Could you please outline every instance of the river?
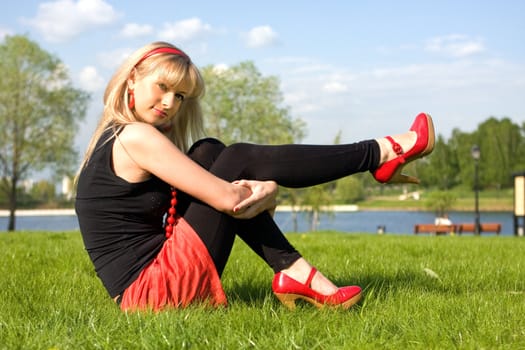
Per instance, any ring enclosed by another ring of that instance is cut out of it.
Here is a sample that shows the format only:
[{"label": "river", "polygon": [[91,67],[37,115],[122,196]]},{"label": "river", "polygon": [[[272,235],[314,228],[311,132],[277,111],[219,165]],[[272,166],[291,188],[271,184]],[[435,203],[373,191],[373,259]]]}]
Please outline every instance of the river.
[{"label": "river", "polygon": [[[333,230],[351,233],[357,232],[378,233],[378,226],[384,226],[386,234],[413,234],[414,225],[422,223],[434,223],[434,215],[430,212],[408,211],[373,211],[359,210],[350,212],[336,212],[330,215],[321,214],[318,226],[318,230]],[[78,230],[78,222],[76,216],[71,213],[67,215],[44,215],[34,216],[28,215],[18,216],[16,222],[16,229],[20,231],[24,230],[49,231],[57,232],[62,231]],[[513,235],[514,229],[513,216],[512,212],[481,212],[481,222],[498,222],[502,224],[502,235],[509,236]],[[286,211],[276,213],[275,220],[284,232],[294,231],[294,222],[292,214]],[[455,223],[474,223],[474,214],[469,212],[449,212],[449,218]],[[306,213],[298,213],[297,218],[297,230],[302,233],[310,230],[310,221]],[[0,215],[0,231],[6,231],[8,218]]]}]

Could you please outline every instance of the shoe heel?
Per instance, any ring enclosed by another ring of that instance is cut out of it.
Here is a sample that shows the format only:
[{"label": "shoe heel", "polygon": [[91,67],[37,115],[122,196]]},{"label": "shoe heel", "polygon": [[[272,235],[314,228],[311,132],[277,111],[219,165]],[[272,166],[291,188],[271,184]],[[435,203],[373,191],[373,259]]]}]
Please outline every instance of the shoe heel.
[{"label": "shoe heel", "polygon": [[404,174],[402,172],[403,167],[402,166],[397,169],[397,170],[392,177],[388,182],[393,184],[398,183],[406,183],[419,184],[420,180],[416,177]]},{"label": "shoe heel", "polygon": [[294,294],[282,293],[274,293],[274,294],[280,302],[288,308],[288,309],[293,310],[296,308],[295,300],[299,297],[298,296]]},{"label": "shoe heel", "polygon": [[318,308],[320,308],[324,307],[324,304],[320,303],[313,299],[303,295],[300,295],[288,293],[274,293],[274,295],[278,298],[281,303],[291,310],[294,310],[296,307],[296,303],[295,303],[297,299],[300,299],[308,303],[309,303]]},{"label": "shoe heel", "polygon": [[425,156],[431,154],[434,148],[435,144],[435,130],[434,126],[433,121],[430,115],[426,114],[428,126],[428,129],[432,131],[430,132],[429,133],[429,137],[427,145],[425,149],[422,154],[422,156]]}]

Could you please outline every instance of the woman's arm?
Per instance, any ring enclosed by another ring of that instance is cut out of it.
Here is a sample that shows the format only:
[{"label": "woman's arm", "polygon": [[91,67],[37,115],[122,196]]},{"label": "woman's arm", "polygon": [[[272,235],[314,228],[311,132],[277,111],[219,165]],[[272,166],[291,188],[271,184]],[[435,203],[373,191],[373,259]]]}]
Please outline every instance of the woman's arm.
[{"label": "woman's arm", "polygon": [[119,136],[120,146],[114,148],[113,160],[115,169],[122,168],[122,164],[127,164],[127,177],[134,179],[141,178],[146,179],[151,173],[178,189],[208,204],[218,210],[240,218],[247,218],[252,217],[265,210],[271,200],[276,194],[276,183],[253,181],[238,183],[230,183],[213,175],[193,161],[177,148],[173,143],[154,127],[145,123],[134,123],[126,126]]},{"label": "woman's arm", "polygon": [[276,199],[278,191],[278,186],[276,182],[272,181],[239,180],[233,183],[239,185],[249,188],[252,194],[249,198],[245,199],[234,208],[234,217],[242,219],[251,218],[267,210],[273,216],[277,204]]}]

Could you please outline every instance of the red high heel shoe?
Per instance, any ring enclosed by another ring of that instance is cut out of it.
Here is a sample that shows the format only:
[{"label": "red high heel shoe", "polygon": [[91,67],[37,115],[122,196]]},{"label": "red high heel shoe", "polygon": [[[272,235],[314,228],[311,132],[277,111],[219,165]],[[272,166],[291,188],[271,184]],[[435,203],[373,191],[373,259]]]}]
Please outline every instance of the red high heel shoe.
[{"label": "red high heel shoe", "polygon": [[312,268],[307,280],[304,284],[301,283],[281,272],[275,274],[272,284],[273,291],[277,298],[286,306],[290,309],[294,310],[296,299],[302,299],[310,303],[319,308],[326,307],[347,309],[358,301],[361,296],[361,288],[357,286],[340,287],[337,292],[331,295],[323,295],[314,291],[310,286],[312,280],[317,271],[315,268]]},{"label": "red high heel shoe", "polygon": [[398,157],[384,163],[373,173],[374,178],[379,182],[384,183],[419,183],[419,179],[415,177],[406,175],[401,173],[404,166],[410,162],[429,154],[433,151],[435,140],[435,133],[432,119],[430,115],[425,113],[420,113],[415,119],[409,131],[415,131],[417,135],[417,139],[415,144],[408,152],[403,152],[402,147],[389,136],[386,137],[390,142]]}]

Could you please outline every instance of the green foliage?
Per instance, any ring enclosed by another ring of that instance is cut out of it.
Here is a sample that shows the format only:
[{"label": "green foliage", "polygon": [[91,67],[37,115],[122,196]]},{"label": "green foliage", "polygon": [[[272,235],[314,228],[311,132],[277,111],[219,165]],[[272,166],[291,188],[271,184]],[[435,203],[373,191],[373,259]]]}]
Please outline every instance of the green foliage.
[{"label": "green foliage", "polygon": [[513,173],[525,169],[525,127],[515,124],[508,118],[498,119],[492,116],[479,125],[475,132],[470,133],[464,132],[457,129],[453,130],[450,140],[445,145],[440,137],[438,140],[434,152],[428,157],[429,165],[423,178],[426,185],[433,185],[440,189],[448,189],[455,185],[459,184],[472,189],[474,180],[474,161],[471,155],[471,149],[473,145],[478,145],[481,152],[481,157],[479,161],[480,188],[485,189],[493,188],[497,189],[513,187]]},{"label": "green foliage", "polygon": [[451,149],[456,154],[457,160],[457,175],[459,178],[459,183],[468,188],[473,189],[474,177],[474,162],[471,155],[471,148],[477,142],[473,134],[463,132],[458,129],[454,129],[448,144]]},{"label": "green foliage", "polygon": [[479,164],[480,189],[498,189],[509,188],[513,186],[513,180],[512,173],[525,170],[525,125],[519,126],[506,117],[499,119],[492,116],[478,125],[477,129],[470,133],[454,129],[448,143],[441,134],[437,136],[434,152],[429,156],[417,162],[417,172],[423,187],[447,190],[460,186],[473,190],[474,176],[474,161],[471,155],[471,149],[473,145],[478,145],[481,152]]},{"label": "green foliage", "polygon": [[450,211],[457,200],[457,197],[454,192],[450,191],[436,191],[428,194],[426,198],[426,207],[435,212],[437,216],[442,217]]},{"label": "green foliage", "polygon": [[480,124],[475,134],[476,139],[481,151],[480,168],[484,170],[480,172],[480,182],[486,186],[495,188],[510,187],[513,183],[513,179],[510,175],[514,172],[525,169],[525,162],[524,151],[525,141],[519,127],[508,118],[498,119],[492,117]]},{"label": "green foliage", "polygon": [[56,197],[56,190],[54,184],[45,180],[41,180],[43,181],[39,181],[33,185],[30,191],[31,198],[37,199],[43,202],[53,201]]},{"label": "green foliage", "polygon": [[459,182],[459,171],[457,154],[450,145],[447,144],[442,136],[438,135],[433,153],[428,158],[423,160],[418,163],[418,174],[421,178],[424,186],[431,187],[435,187],[442,190],[450,189],[456,186]]},{"label": "green foliage", "polygon": [[329,182],[327,183],[306,188],[301,191],[302,195],[302,203],[304,204],[303,209],[306,210],[310,219],[310,230],[316,232],[319,221],[319,212],[331,213],[330,205],[333,204],[333,194],[335,186],[335,182]]},{"label": "green foliage", "polygon": [[109,298],[95,274],[78,233],[37,233],[0,233],[0,348],[5,349],[350,349],[450,349],[455,348],[478,349],[521,349],[525,347],[525,333],[523,329],[525,274],[522,261],[525,240],[511,237],[432,237],[326,233],[306,234],[289,234],[288,239],[322,271],[339,285],[358,284],[364,288],[362,301],[348,311],[318,310],[308,305],[300,305],[293,313],[281,305],[271,293],[272,271],[241,241],[236,242],[231,258],[222,277],[223,284],[229,299],[229,307],[222,309],[209,309],[198,306],[158,313],[121,313]]},{"label": "green foliage", "polygon": [[[65,67],[60,60],[43,50],[35,43],[23,36],[6,36],[0,47],[0,117],[0,179],[0,190],[8,195],[10,210],[15,211],[17,204],[16,191],[19,181],[26,179],[34,172],[48,168],[59,174],[70,173],[77,160],[77,155],[74,149],[74,138],[80,122],[84,117],[88,99],[88,94],[73,87]],[[9,223],[10,229],[14,229],[14,221]]]},{"label": "green foliage", "polygon": [[[73,146],[74,137],[80,122],[84,117],[88,96],[84,92],[73,88],[65,67],[59,60],[41,49],[37,44],[22,36],[7,36],[0,48],[0,73],[3,77],[0,81],[0,145],[2,152],[2,175],[10,177],[15,176],[19,179],[25,178],[31,171],[40,170],[51,164],[61,170],[68,165],[72,165],[77,161]],[[10,164],[18,163],[15,168]]]},{"label": "green foliage", "polygon": [[278,80],[275,76],[263,77],[252,62],[246,61],[232,67],[222,69],[215,66],[207,66],[202,69],[203,77],[207,83],[206,94],[203,100],[203,111],[205,116],[207,133],[211,136],[221,139],[224,143],[229,144],[236,142],[249,142],[263,144],[277,144],[298,142],[304,137],[305,125],[302,120],[291,118],[289,109],[283,106],[283,99]]},{"label": "green foliage", "polygon": [[361,200],[365,199],[366,195],[363,183],[360,177],[356,176],[351,176],[340,179],[336,182],[336,186],[335,193],[337,202],[343,204],[351,203],[355,203]]}]

